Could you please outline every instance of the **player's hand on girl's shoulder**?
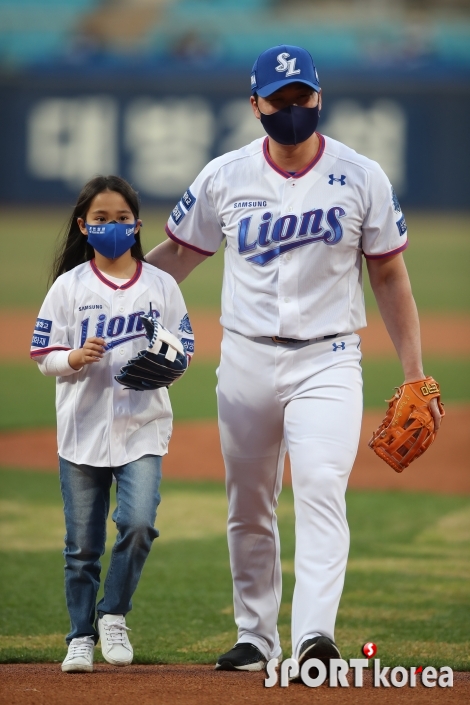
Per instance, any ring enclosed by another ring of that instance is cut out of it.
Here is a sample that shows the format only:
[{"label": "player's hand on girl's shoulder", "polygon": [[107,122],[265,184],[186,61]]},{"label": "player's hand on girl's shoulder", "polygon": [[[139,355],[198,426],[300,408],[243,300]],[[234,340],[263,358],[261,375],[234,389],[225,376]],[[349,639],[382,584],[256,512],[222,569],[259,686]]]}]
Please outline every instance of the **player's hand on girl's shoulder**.
[{"label": "player's hand on girl's shoulder", "polygon": [[68,361],[71,368],[78,370],[80,369],[85,365],[100,361],[105,351],[105,339],[98,337],[87,338],[82,348],[72,350],[69,356]]}]

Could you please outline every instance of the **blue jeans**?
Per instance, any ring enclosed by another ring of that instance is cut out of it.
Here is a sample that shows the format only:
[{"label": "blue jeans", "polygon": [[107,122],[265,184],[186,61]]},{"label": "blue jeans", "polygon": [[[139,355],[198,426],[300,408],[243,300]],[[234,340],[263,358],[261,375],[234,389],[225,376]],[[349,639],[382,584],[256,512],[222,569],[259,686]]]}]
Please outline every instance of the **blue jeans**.
[{"label": "blue jeans", "polygon": [[[71,630],[66,639],[68,644],[73,638],[90,635],[98,641],[98,634],[95,628],[95,614],[125,614],[132,609],[131,600],[153,541],[160,533],[153,527],[160,500],[159,487],[161,479],[161,456],[146,455],[128,464],[113,468],[78,465],[59,457],[60,479],[66,525],[65,550],[65,589],[67,606],[71,622]],[[100,583],[101,564],[100,559],[105,550],[106,522],[110,505],[110,491],[113,475],[117,482],[117,506],[112,517],[118,532],[104,586],[104,596],[96,606],[96,599]]]}]

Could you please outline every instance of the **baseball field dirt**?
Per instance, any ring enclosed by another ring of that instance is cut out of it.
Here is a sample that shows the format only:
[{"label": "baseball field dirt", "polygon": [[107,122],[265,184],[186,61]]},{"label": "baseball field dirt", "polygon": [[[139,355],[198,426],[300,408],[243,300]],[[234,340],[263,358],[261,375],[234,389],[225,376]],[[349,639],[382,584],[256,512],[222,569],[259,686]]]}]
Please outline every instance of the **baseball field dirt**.
[{"label": "baseball field dirt", "polygon": [[325,684],[314,690],[299,683],[291,684],[286,688],[264,688],[264,673],[215,672],[213,666],[188,666],[174,665],[132,666],[124,669],[98,664],[93,674],[62,674],[59,664],[0,665],[0,705],[93,705],[97,702],[120,703],[127,705],[221,705],[227,704],[260,705],[269,703],[273,705],[307,704],[313,702],[340,705],[393,705],[397,703],[410,703],[414,705],[427,705],[435,703],[468,703],[470,699],[470,673],[454,673],[454,687],[443,689],[439,687],[427,688],[420,684],[413,688],[373,687],[370,673],[365,673],[363,688],[351,686],[331,688]]},{"label": "baseball field dirt", "polygon": [[[426,454],[401,474],[396,473],[370,450],[367,444],[372,432],[379,424],[383,416],[383,411],[365,411],[358,453],[349,484],[353,488],[419,490],[428,492],[470,494],[470,474],[468,470],[468,429],[470,425],[470,405],[448,405],[446,409],[446,416],[436,441]],[[223,480],[224,472],[216,421],[190,421],[175,424],[169,455],[164,458],[163,475],[169,479],[200,480]],[[0,433],[0,466],[57,472],[56,436],[54,429],[39,429]],[[290,483],[289,466],[284,481]],[[188,463],[188,449],[192,459]]]}]

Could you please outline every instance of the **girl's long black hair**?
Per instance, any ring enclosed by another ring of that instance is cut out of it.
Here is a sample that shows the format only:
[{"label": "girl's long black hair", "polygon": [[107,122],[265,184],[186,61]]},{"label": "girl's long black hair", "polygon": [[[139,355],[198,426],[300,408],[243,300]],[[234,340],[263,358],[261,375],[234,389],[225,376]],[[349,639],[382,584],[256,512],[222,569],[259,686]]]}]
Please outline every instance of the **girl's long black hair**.
[{"label": "girl's long black hair", "polygon": [[[120,193],[126,201],[136,220],[139,218],[140,205],[137,192],[123,179],[118,176],[110,175],[95,177],[86,183],[79,195],[71,217],[66,227],[65,233],[54,259],[50,278],[53,282],[62,274],[89,260],[94,259],[94,250],[88,243],[87,239],[81,232],[76,219],[81,217],[85,220],[91,203],[95,196],[107,190]],[[131,254],[134,259],[144,261],[144,255],[142,249],[139,232],[135,236],[136,243],[131,247]]]}]

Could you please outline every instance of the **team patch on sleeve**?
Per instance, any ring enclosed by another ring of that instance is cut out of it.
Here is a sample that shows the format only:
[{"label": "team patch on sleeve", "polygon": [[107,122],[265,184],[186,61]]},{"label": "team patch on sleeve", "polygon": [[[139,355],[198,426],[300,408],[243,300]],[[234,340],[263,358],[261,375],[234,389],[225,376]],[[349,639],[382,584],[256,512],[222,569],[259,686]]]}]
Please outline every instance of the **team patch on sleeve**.
[{"label": "team patch on sleeve", "polygon": [[401,211],[401,207],[396,194],[393,188],[394,187],[391,188],[392,202],[395,213],[399,213]]},{"label": "team patch on sleeve", "polygon": [[395,190],[392,185],[392,198],[393,210],[396,212],[394,213],[398,213],[402,210],[401,209],[400,203],[395,192]]},{"label": "team patch on sleeve", "polygon": [[194,344],[194,340],[186,338],[182,338],[180,342],[183,346],[187,354],[193,354],[195,348]]},{"label": "team patch on sleeve", "polygon": [[171,213],[171,217],[177,226],[185,216],[186,215],[182,207],[181,206],[181,202],[179,202],[174,208]]},{"label": "team patch on sleeve", "polygon": [[46,348],[49,344],[49,341],[50,337],[46,335],[39,335],[35,333],[33,334],[32,343],[32,347]]},{"label": "team patch on sleeve", "polygon": [[185,314],[180,323],[178,330],[184,333],[191,334],[193,334],[192,326],[191,325],[188,314]]},{"label": "team patch on sleeve", "polygon": [[400,236],[404,235],[407,231],[407,227],[406,222],[404,216],[402,216],[396,224],[399,231]]},{"label": "team patch on sleeve", "polygon": [[189,211],[195,203],[196,199],[193,195],[189,189],[183,194],[183,195],[181,200],[187,211]]},{"label": "team patch on sleeve", "polygon": [[35,331],[39,331],[45,333],[51,333],[52,326],[52,322],[51,320],[38,318],[36,321],[35,327]]}]

